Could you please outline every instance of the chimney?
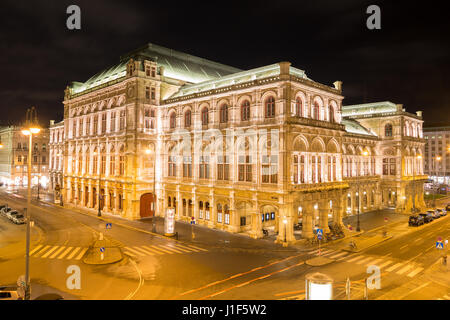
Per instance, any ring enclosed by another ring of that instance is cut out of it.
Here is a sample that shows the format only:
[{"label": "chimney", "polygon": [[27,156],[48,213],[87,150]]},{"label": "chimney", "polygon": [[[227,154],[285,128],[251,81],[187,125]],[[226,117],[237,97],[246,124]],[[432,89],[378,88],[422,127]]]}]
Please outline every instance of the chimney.
[{"label": "chimney", "polygon": [[336,89],[340,92],[342,92],[342,81],[335,81],[333,84],[335,88]]},{"label": "chimney", "polygon": [[53,126],[55,122],[55,120],[50,120],[50,126]]},{"label": "chimney", "polygon": [[281,62],[279,63],[280,67],[280,75],[289,75],[289,70],[291,63],[289,62]]},{"label": "chimney", "polygon": [[421,118],[422,118],[422,111],[416,111],[417,116]]},{"label": "chimney", "polygon": [[160,76],[164,76],[164,66],[160,66]]}]

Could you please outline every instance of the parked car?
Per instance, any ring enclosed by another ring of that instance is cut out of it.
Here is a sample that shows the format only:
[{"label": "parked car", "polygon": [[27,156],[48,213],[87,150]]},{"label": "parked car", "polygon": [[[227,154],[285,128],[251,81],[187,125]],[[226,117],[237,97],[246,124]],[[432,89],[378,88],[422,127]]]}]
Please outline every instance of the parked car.
[{"label": "parked car", "polygon": [[434,219],[436,219],[440,218],[440,213],[436,210],[428,210],[426,211],[432,214]]},{"label": "parked car", "polygon": [[19,212],[14,210],[7,212],[6,215],[8,219],[12,220],[13,216],[19,214]]},{"label": "parked car", "polygon": [[1,211],[0,209],[0,213],[3,215],[5,215],[9,212],[12,211],[12,208],[8,207],[3,208]]},{"label": "parked car", "polygon": [[18,300],[19,298],[19,294],[18,296],[17,290],[14,289],[9,287],[0,287],[0,301],[3,300]]},{"label": "parked car", "polygon": [[424,218],[424,222],[427,223],[428,223],[434,220],[433,215],[433,214],[427,211],[426,213],[419,213],[421,214],[418,214]]},{"label": "parked car", "polygon": [[25,222],[25,218],[22,213],[21,215],[20,213],[18,214],[17,214],[12,217],[12,221],[16,224],[24,224]]},{"label": "parked car", "polygon": [[424,224],[424,217],[421,215],[411,215],[409,218],[408,225],[411,226],[419,226]]},{"label": "parked car", "polygon": [[438,212],[440,218],[441,217],[446,215],[446,210],[444,209],[439,208],[435,210]]},{"label": "parked car", "polygon": [[450,203],[448,203],[445,208],[446,211],[449,211],[450,209]]}]

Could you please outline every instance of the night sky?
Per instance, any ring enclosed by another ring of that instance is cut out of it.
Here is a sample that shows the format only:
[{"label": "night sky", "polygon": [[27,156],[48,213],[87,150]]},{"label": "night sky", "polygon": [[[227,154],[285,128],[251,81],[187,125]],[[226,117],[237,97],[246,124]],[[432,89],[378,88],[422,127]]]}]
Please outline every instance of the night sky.
[{"label": "night sky", "polygon": [[[211,1],[195,5],[193,1],[114,1],[98,0],[82,1],[2,0],[0,6],[0,67],[2,71],[0,90],[1,124],[22,122],[26,108],[36,105],[41,123],[48,125],[49,119],[62,120],[64,88],[72,81],[84,81],[98,72],[119,62],[120,56],[149,42],[246,70],[282,61],[290,61],[293,66],[305,70],[308,77],[318,82],[330,85],[337,80],[343,81],[344,105],[387,100],[402,104],[410,112],[424,110],[425,125],[436,123],[450,123],[450,25],[447,8],[436,1],[350,1],[345,0],[323,1],[261,1],[255,2]],[[70,31],[66,27],[66,9],[71,3],[81,7],[81,30]],[[366,26],[366,9],[371,3],[381,7],[381,30],[369,30]]]}]

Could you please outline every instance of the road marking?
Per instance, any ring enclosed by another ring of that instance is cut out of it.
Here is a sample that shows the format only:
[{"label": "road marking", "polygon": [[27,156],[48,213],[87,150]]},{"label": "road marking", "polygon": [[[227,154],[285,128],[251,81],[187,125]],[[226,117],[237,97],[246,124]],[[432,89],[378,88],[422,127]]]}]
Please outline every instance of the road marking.
[{"label": "road marking", "polygon": [[190,248],[186,246],[182,245],[178,243],[177,242],[176,247],[180,249],[182,248],[186,248],[187,250],[191,250],[196,252],[200,252],[200,250],[192,248]]},{"label": "road marking", "polygon": [[380,265],[379,268],[381,268],[385,267],[393,262],[393,261],[390,260]]},{"label": "road marking", "polygon": [[48,249],[52,246],[48,245],[45,247],[36,254],[35,257],[37,257],[41,254],[42,254]]},{"label": "road marking", "polygon": [[65,259],[68,260],[72,259],[75,255],[81,248],[82,247],[76,247],[74,251],[72,251],[72,253]]},{"label": "road marking", "polygon": [[42,258],[46,258],[53,252],[59,248],[59,246],[54,246],[54,247],[47,252],[47,253],[40,257]]},{"label": "road marking", "polygon": [[347,252],[343,252],[332,256],[329,257],[332,259],[334,259],[347,254]]},{"label": "road marking", "polygon": [[415,242],[422,240],[422,238],[419,238],[414,241]]},{"label": "road marking", "polygon": [[145,256],[145,254],[134,249],[130,247],[127,247],[124,249],[132,252],[141,256]]},{"label": "road marking", "polygon": [[[184,252],[191,253],[195,250],[192,250],[194,249],[188,250],[184,248],[182,248],[178,246],[173,246],[173,248],[177,248],[175,249],[180,250]],[[172,246],[170,245],[167,246],[172,248]]]},{"label": "road marking", "polygon": [[298,295],[287,297],[280,299],[281,300],[304,300],[305,298],[305,294],[302,294]]},{"label": "road marking", "polygon": [[183,252],[173,248],[167,247],[169,246],[165,246],[159,245],[162,247],[166,249],[167,250],[172,251],[176,253],[183,253]]},{"label": "road marking", "polygon": [[151,248],[146,246],[141,246],[151,252],[153,252],[160,255],[161,255],[165,254],[161,252],[156,250],[156,249]]},{"label": "road marking", "polygon": [[124,248],[124,253],[133,257],[136,257],[136,255],[125,249]]},{"label": "road marking", "polygon": [[185,245],[188,247],[192,247],[199,250],[207,252],[208,250],[202,248],[192,245]]},{"label": "road marking", "polygon": [[417,274],[421,272],[424,268],[420,267],[417,268],[413,271],[406,276],[413,278],[411,277],[413,277]]},{"label": "road marking", "polygon": [[65,255],[73,249],[73,247],[69,247],[56,259],[63,259]]},{"label": "road marking", "polygon": [[75,259],[76,260],[80,260],[86,252],[88,249],[89,248],[84,248],[80,253]]},{"label": "road marking", "polygon": [[450,297],[446,295],[443,296],[443,297],[448,300],[450,300]]},{"label": "road marking", "polygon": [[[154,248],[167,253],[170,254],[174,254],[174,252],[169,251],[165,249],[164,248],[166,247],[160,246],[155,245],[151,246],[154,247]],[[163,247],[161,248],[159,247]]]},{"label": "road marking", "polygon": [[373,260],[369,262],[364,266],[375,265],[379,262],[383,260],[384,259],[378,258],[380,259],[378,259]]},{"label": "road marking", "polygon": [[370,257],[369,257],[360,261],[356,262],[358,264],[362,264],[374,258]]},{"label": "road marking", "polygon": [[428,286],[431,282],[428,282],[424,284],[418,287],[417,287],[401,297],[399,298],[401,299],[406,296],[410,294],[423,288],[424,287]]},{"label": "road marking", "polygon": [[346,261],[348,262],[353,262],[363,258],[365,258],[365,256],[358,256],[356,257],[355,257],[349,260]]},{"label": "road marking", "polygon": [[387,269],[385,270],[388,272],[390,272],[396,269],[404,264],[405,263],[398,263],[394,265]]},{"label": "road marking", "polygon": [[323,256],[335,253],[335,251],[333,250],[321,250],[321,255]]},{"label": "road marking", "polygon": [[407,247],[408,247],[408,244],[405,245],[401,247],[400,246],[400,250],[402,250]]},{"label": "road marking", "polygon": [[29,254],[30,256],[37,251],[42,247],[44,246],[42,245],[38,245],[37,247],[32,250]]},{"label": "road marking", "polygon": [[274,294],[274,296],[279,296],[288,295],[295,294],[304,293],[305,290],[300,290],[296,291],[285,292]]},{"label": "road marking", "polygon": [[404,273],[410,269],[414,267],[414,265],[410,264],[406,265],[405,267],[398,271],[396,273],[400,275]]},{"label": "road marking", "polygon": [[151,256],[155,255],[154,253],[147,250],[143,248],[135,247],[133,248],[137,251],[143,252],[147,255],[151,255]]},{"label": "road marking", "polygon": [[58,254],[66,248],[67,247],[63,246],[62,247],[53,253],[49,258],[51,259],[55,258]]}]

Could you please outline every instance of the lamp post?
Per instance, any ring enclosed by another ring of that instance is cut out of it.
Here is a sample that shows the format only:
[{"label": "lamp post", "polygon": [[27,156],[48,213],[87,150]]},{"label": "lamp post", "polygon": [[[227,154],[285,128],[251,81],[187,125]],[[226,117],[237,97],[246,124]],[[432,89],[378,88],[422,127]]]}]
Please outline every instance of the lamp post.
[{"label": "lamp post", "polygon": [[38,134],[40,130],[37,119],[37,113],[35,107],[31,107],[33,108],[28,109],[26,115],[26,119],[24,127],[22,130],[22,134],[29,137],[28,159],[27,186],[27,199],[26,222],[27,223],[26,230],[26,260],[25,283],[25,295],[24,299],[29,301],[30,297],[30,288],[29,265],[30,239],[30,223],[31,211],[30,213],[31,205],[31,167],[32,145],[32,140],[33,134]]},{"label": "lamp post", "polygon": [[[440,155],[439,157],[438,155],[435,159],[435,170],[437,183],[439,186],[438,177],[438,171],[439,173],[438,166],[441,159]],[[434,189],[433,196],[433,208],[436,208],[435,200],[436,196],[437,188],[435,191]],[[436,165],[436,160],[438,163],[438,165]]]},{"label": "lamp post", "polygon": [[[156,224],[154,218],[155,218],[156,210],[156,197],[155,190],[156,176],[155,172],[156,168],[156,154],[157,153],[153,152],[153,195],[152,198],[153,202],[153,206],[154,214],[152,218],[153,219],[152,228],[152,232],[156,232]],[[152,150],[150,149],[146,149],[146,154],[149,155],[152,153]],[[153,151],[155,151],[154,148]]]},{"label": "lamp post", "polygon": [[[101,184],[102,166],[103,162],[102,161],[100,152],[94,152],[94,155],[98,155],[99,157],[97,161],[100,160],[99,172],[98,185],[98,217],[100,217],[102,216],[101,209]],[[100,150],[99,148],[98,150]]]},{"label": "lamp post", "polygon": [[287,219],[285,219],[283,220],[284,226],[284,243],[288,242],[287,241]]},{"label": "lamp post", "polygon": [[[360,232],[360,197],[360,182],[358,179],[358,185],[357,183],[358,189],[358,191],[356,195],[357,195],[358,199],[358,205],[357,220],[357,224],[356,231],[359,232]],[[362,154],[365,158],[366,157],[369,155],[369,152],[366,150],[362,152]]]}]

